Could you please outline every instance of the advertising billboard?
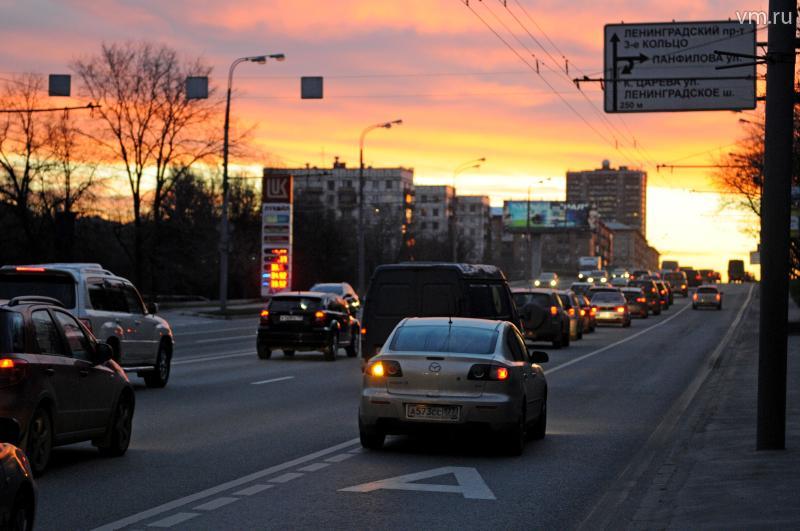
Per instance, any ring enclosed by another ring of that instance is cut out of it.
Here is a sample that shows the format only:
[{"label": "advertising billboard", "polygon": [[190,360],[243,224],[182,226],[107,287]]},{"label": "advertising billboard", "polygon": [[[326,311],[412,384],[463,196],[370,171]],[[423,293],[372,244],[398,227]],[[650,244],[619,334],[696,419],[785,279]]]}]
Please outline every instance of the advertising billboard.
[{"label": "advertising billboard", "polygon": [[292,191],[292,179],[291,175],[270,173],[264,175],[262,191],[262,252],[261,293],[264,297],[290,289],[292,277],[292,228],[293,214]]},{"label": "advertising billboard", "polygon": [[570,203],[555,201],[508,201],[504,202],[503,217],[505,230],[518,231],[569,228],[590,228],[592,221],[590,206],[584,203]]}]

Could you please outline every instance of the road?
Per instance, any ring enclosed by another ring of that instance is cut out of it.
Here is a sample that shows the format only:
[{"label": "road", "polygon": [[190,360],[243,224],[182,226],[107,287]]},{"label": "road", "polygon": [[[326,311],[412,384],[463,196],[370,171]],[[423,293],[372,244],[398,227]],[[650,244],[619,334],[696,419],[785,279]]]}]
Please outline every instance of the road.
[{"label": "road", "polygon": [[631,329],[602,328],[565,350],[548,350],[551,360],[545,367],[550,388],[547,438],[529,442],[522,457],[500,456],[485,438],[472,440],[388,438],[384,451],[362,451],[358,443],[357,408],[360,385],[360,361],[340,355],[335,363],[324,362],[319,354],[301,354],[258,361],[254,351],[256,322],[250,318],[228,321],[180,318],[173,321],[177,344],[170,383],[164,390],[149,390],[135,377],[137,400],[132,446],[123,458],[102,459],[88,443],[55,449],[52,464],[40,480],[39,529],[251,529],[288,528],[363,529],[486,529],[573,528],[598,515],[598,503],[605,503],[641,453],[681,411],[681,401],[705,373],[709,359],[752,294],[749,286],[722,286],[726,293],[724,311],[692,311],[688,300],[680,298],[663,316],[634,321]]}]

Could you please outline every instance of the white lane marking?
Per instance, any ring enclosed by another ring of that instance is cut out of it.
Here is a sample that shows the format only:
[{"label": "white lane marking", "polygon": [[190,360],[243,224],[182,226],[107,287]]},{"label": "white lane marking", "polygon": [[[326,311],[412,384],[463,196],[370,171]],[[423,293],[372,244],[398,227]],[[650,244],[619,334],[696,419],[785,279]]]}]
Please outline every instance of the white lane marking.
[{"label": "white lane marking", "polygon": [[666,324],[676,318],[691,306],[687,304],[683,308],[673,315],[661,322],[647,328],[637,333],[618,341],[596,350],[549,369],[545,371],[545,375],[550,375],[558,371],[608,350],[637,338],[646,333]]},{"label": "white lane marking", "polygon": [[355,438],[319,451],[258,471],[187,496],[182,497],[152,508],[104,525],[95,529],[94,531],[111,531],[123,528],[198,501],[253,482],[260,479],[288,469],[297,467],[311,461],[315,461],[325,456],[342,451],[354,445],[359,443],[359,439]]},{"label": "white lane marking", "polygon": [[198,363],[223,359],[252,356],[256,354],[256,350],[250,350],[246,351],[239,351],[223,355],[213,356],[208,356],[176,360],[171,363],[173,365],[180,365]]},{"label": "white lane marking", "polygon": [[212,511],[235,502],[241,498],[227,497],[220,497],[205,503],[198,506],[193,507],[194,510]]},{"label": "white lane marking", "polygon": [[172,527],[176,525],[187,521],[200,515],[200,513],[195,513],[181,512],[168,517],[153,523],[149,524],[148,527],[167,528]]},{"label": "white lane marking", "polygon": [[[468,499],[496,500],[495,496],[476,469],[469,467],[442,467],[411,474],[398,476],[342,489],[339,491],[365,493],[381,489],[430,492],[457,493]],[[414,483],[420,480],[451,474],[455,476],[458,485],[446,484]]]},{"label": "white lane marking", "polygon": [[319,462],[318,463],[314,463],[299,469],[298,470],[302,472],[315,472],[331,465],[329,464],[331,463]]},{"label": "white lane marking", "polygon": [[233,336],[217,338],[213,338],[193,341],[192,343],[197,344],[215,343],[218,342],[233,341],[243,339],[249,339],[257,337],[257,334],[247,334],[249,335],[237,336]]},{"label": "white lane marking", "polygon": [[259,385],[289,380],[296,378],[293,376],[284,376],[286,377],[281,377],[265,380],[253,382],[252,381],[251,385]]},{"label": "white lane marking", "polygon": [[301,473],[290,472],[270,479],[269,481],[273,483],[286,483],[293,480],[303,476],[305,474]]},{"label": "white lane marking", "polygon": [[272,488],[275,485],[257,484],[252,486],[233,493],[233,495],[244,496],[251,496]]},{"label": "white lane marking", "polygon": [[338,463],[353,457],[357,454],[348,453],[344,453],[342,454],[336,455],[329,458],[325,459],[326,462],[333,463]]},{"label": "white lane marking", "polygon": [[725,335],[712,354],[710,360],[711,365],[714,365],[722,350],[726,347],[732,336],[750,302],[755,285],[751,283],[746,300],[738,312],[734,320],[731,324]]},{"label": "white lane marking", "polygon": [[204,330],[192,332],[182,332],[182,331],[173,329],[174,335],[178,338],[185,336],[201,335],[208,334],[216,334],[228,332],[237,332],[241,331],[248,330],[252,331],[255,326],[250,326],[246,327],[224,328],[208,330]]}]

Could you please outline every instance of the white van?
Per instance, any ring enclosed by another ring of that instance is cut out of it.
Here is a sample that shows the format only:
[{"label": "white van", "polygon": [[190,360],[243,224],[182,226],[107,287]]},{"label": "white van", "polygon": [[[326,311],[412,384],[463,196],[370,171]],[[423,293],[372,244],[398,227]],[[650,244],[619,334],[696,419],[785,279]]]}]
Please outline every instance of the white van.
[{"label": "white van", "polygon": [[0,268],[0,300],[9,300],[20,295],[31,295],[49,297],[57,300],[72,313],[100,340],[110,344],[114,353],[114,359],[128,372],[134,372],[143,377],[148,387],[160,388],[165,386],[169,378],[174,341],[172,331],[167,321],[156,315],[157,307],[154,303],[146,307],[139,293],[131,282],[104,269],[100,264],[88,263],[52,263],[20,266],[4,266]]}]

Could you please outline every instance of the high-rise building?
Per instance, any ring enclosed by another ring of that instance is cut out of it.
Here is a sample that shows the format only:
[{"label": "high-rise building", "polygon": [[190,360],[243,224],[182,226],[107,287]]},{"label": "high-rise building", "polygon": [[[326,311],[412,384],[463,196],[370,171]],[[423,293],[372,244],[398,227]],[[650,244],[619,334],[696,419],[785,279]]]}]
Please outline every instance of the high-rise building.
[{"label": "high-rise building", "polygon": [[646,172],[621,166],[617,169],[611,168],[609,161],[604,160],[600,169],[584,171],[571,171],[567,173],[566,194],[568,203],[591,203],[605,222],[614,221],[633,228],[646,237],[646,218],[647,176]]},{"label": "high-rise building", "polygon": [[457,208],[455,225],[459,244],[459,260],[471,263],[484,263],[488,258],[490,232],[491,212],[489,196],[477,196],[457,195],[456,200]]},{"label": "high-rise building", "polygon": [[451,241],[452,234],[452,220],[455,192],[453,186],[441,185],[416,185],[415,190],[415,237],[417,241],[428,240],[436,242],[440,245]]}]

